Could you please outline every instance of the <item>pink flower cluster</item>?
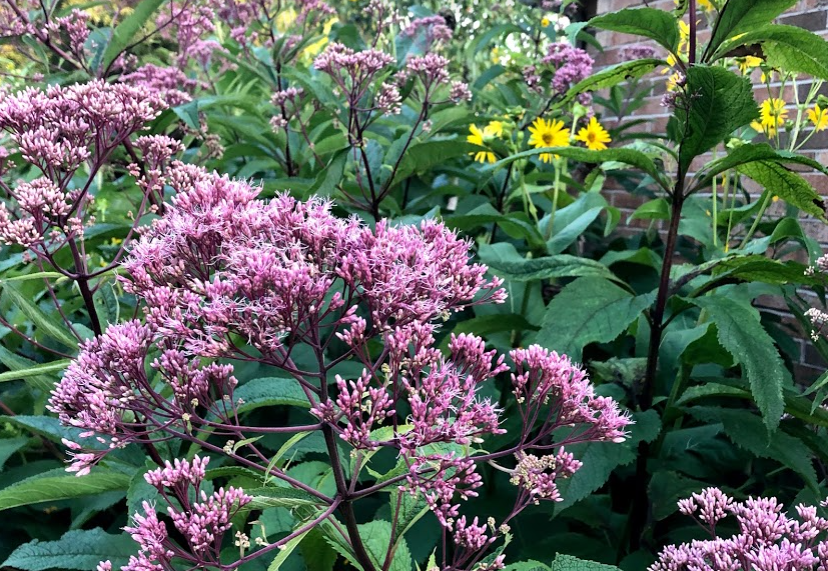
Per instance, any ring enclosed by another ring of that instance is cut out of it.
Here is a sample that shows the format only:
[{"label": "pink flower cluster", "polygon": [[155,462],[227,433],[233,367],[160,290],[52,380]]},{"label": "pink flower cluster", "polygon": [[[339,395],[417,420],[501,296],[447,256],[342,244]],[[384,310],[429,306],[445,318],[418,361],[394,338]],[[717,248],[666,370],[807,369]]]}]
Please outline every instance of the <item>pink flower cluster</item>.
[{"label": "pink flower cluster", "polygon": [[[574,473],[581,464],[561,447],[582,441],[621,441],[631,421],[610,398],[596,397],[583,371],[564,357],[535,346],[511,352],[516,369],[511,379],[523,425],[517,447],[486,455],[476,448],[486,436],[501,434],[499,406],[479,394],[482,386],[510,369],[503,356],[487,349],[483,340],[471,335],[451,336],[446,355],[436,348],[435,332],[439,324],[453,313],[483,302],[504,302],[500,279],[486,279],[486,266],[470,263],[469,244],[435,221],[395,226],[382,220],[372,229],[355,219],[334,218],[328,203],[315,198],[302,203],[286,195],[263,201],[249,184],[174,162],[159,176],[177,191],[161,218],[155,220],[126,260],[125,289],[142,300],[145,320],[110,326],[103,335],[83,345],[80,354],[54,390],[48,406],[65,424],[83,429],[82,438],[94,436],[109,447],[86,450],[78,443],[67,443],[74,458],[70,469],[83,475],[112,448],[173,437],[187,439],[200,430],[241,439],[245,432],[322,430],[334,450],[336,437],[352,446],[356,455],[386,447],[397,450],[406,472],[379,486],[398,485],[423,495],[441,523],[457,537],[460,557],[472,566],[501,531],[482,536],[481,524],[463,519],[457,499],[473,498],[482,482],[476,463],[504,458],[517,466],[509,471],[520,491],[513,517],[533,502],[560,499],[555,482]],[[232,360],[254,361],[279,369],[297,381],[318,424],[307,427],[247,427],[238,416]],[[204,562],[225,529],[230,506],[245,500],[228,490],[169,514],[189,544],[189,552]],[[147,475],[149,483],[182,496],[203,477],[203,464],[177,461]],[[171,547],[154,515],[146,514],[130,529],[143,543],[141,557],[160,562]],[[139,142],[143,155],[165,161],[175,149],[175,142],[151,137]],[[333,507],[372,492],[338,485],[336,498],[320,497]],[[354,381],[332,375],[332,366],[345,360],[354,361],[364,369]],[[298,346],[315,355],[316,367],[300,366],[292,360]],[[249,466],[265,469],[228,446],[211,448]],[[270,467],[266,471],[296,487],[300,484]],[[535,455],[556,448],[551,456]]]},{"label": "pink flower cluster", "polygon": [[546,56],[542,58],[538,65],[527,66],[523,71],[524,79],[529,88],[538,93],[545,93],[547,86],[551,87],[553,95],[561,95],[565,93],[575,84],[589,76],[593,71],[594,59],[585,51],[564,42],[555,42],[548,47]]},{"label": "pink flower cluster", "polygon": [[[122,567],[122,571],[160,571],[171,568],[171,561],[175,556],[189,563],[198,562],[203,565],[218,564],[224,536],[232,526],[231,520],[240,509],[252,500],[243,490],[231,487],[221,488],[209,495],[200,488],[209,459],[196,456],[190,462],[176,460],[174,464],[167,462],[165,466],[145,473],[145,480],[159,491],[166,502],[170,504],[167,511],[174,526],[187,543],[187,550],[182,549],[171,540],[165,523],[161,521],[152,505],[146,501],[142,503],[144,514],[134,514],[132,525],[124,528],[139,545],[139,553],[131,557],[127,565]],[[99,564],[98,571],[111,571],[112,565],[108,560]]]},{"label": "pink flower cluster", "polygon": [[[155,94],[143,88],[94,80],[85,84],[77,84],[66,87],[52,86],[43,91],[31,87],[14,94],[0,92],[0,129],[6,131],[25,159],[39,169],[43,175],[29,182],[20,182],[15,186],[0,181],[0,186],[8,200],[0,204],[0,242],[34,248],[43,244],[41,255],[49,245],[62,245],[61,236],[80,236],[87,221],[85,209],[93,199],[88,193],[89,184],[70,188],[72,178],[82,164],[89,164],[90,180],[106,162],[111,153],[162,111],[166,106]],[[0,159],[0,175],[12,164]]]},{"label": "pink flower cluster", "polygon": [[157,95],[144,88],[122,84],[109,84],[97,79],[84,84],[75,84],[67,87],[51,86],[45,91],[29,88],[15,94],[0,95],[0,129],[9,132],[26,160],[39,167],[45,175],[59,184],[87,160],[100,161],[132,134],[144,128],[144,124],[156,117],[167,106]]},{"label": "pink flower cluster", "polygon": [[[708,488],[678,502],[681,513],[693,517],[712,538],[667,547],[660,554],[658,561],[650,567],[649,571],[731,571],[735,569],[762,571],[814,571],[828,568],[828,538],[824,535],[828,528],[828,519],[818,516],[816,506],[796,505],[798,520],[783,513],[783,507],[776,498],[750,498],[744,501],[735,501],[717,488]],[[731,537],[719,537],[716,532],[719,522],[729,516],[735,517],[739,530]]]},{"label": "pink flower cluster", "polygon": [[422,35],[420,47],[425,53],[440,44],[450,41],[452,37],[452,30],[448,27],[445,19],[439,15],[434,15],[415,19],[403,30],[402,34],[407,37],[415,39],[420,35]]}]

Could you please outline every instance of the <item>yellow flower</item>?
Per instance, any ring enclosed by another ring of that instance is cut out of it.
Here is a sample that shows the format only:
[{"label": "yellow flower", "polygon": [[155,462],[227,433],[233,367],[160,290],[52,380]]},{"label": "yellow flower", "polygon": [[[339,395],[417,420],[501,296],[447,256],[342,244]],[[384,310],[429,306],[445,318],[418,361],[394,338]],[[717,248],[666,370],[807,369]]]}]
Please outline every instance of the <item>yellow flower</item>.
[{"label": "yellow flower", "polygon": [[814,126],[814,130],[818,132],[827,128],[828,128],[828,109],[822,109],[818,104],[812,109],[805,110],[808,118]]},{"label": "yellow flower", "polygon": [[679,81],[681,81],[684,75],[680,72],[676,71],[668,78],[666,86],[667,91],[676,91]]},{"label": "yellow flower", "polygon": [[698,5],[708,12],[712,12],[715,8],[715,7],[711,0],[698,0]]},{"label": "yellow flower", "polygon": [[760,124],[764,131],[774,137],[779,127],[783,126],[789,110],[785,109],[785,101],[779,98],[769,98],[762,102],[760,109]]},{"label": "yellow flower", "polygon": [[753,69],[760,66],[763,61],[761,58],[754,56],[749,55],[742,58],[737,58],[737,62],[739,70],[742,74],[746,74],[750,73]]},{"label": "yellow flower", "polygon": [[593,115],[586,127],[581,128],[574,139],[584,143],[589,150],[603,150],[607,148],[607,143],[611,142],[611,138],[609,134]]},{"label": "yellow flower", "polygon": [[298,15],[294,8],[290,7],[280,12],[276,18],[276,27],[278,32],[285,33],[289,29],[296,19]]},{"label": "yellow flower", "polygon": [[[547,121],[541,118],[537,118],[529,128],[531,135],[528,144],[535,148],[554,147],[562,147],[569,146],[569,135],[564,126],[563,122],[559,120],[553,120]],[[544,162],[550,162],[554,156],[549,153],[542,153],[539,158]]]},{"label": "yellow flower", "polygon": [[551,21],[548,16],[544,16],[541,21],[541,25],[544,27],[546,27],[550,25]]},{"label": "yellow flower", "polygon": [[[482,131],[474,124],[469,127],[470,133],[467,137],[467,142],[483,147],[487,147],[486,143],[496,137],[502,136],[503,130],[501,121],[491,121]],[[487,162],[494,163],[497,157],[492,151],[477,151],[474,155],[474,160],[483,163]]]}]

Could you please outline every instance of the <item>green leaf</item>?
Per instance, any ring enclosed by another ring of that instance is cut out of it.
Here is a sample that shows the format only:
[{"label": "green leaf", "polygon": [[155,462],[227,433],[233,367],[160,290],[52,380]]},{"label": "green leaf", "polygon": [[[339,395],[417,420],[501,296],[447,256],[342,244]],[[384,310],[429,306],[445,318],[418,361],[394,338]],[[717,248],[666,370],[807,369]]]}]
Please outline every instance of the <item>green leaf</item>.
[{"label": "green leaf", "polygon": [[247,494],[252,497],[252,501],[243,507],[244,511],[272,508],[277,507],[294,508],[300,506],[314,506],[319,504],[319,500],[302,490],[289,487],[275,486],[245,490]]},{"label": "green leaf", "polygon": [[488,263],[489,269],[497,276],[514,282],[525,282],[557,278],[593,276],[609,279],[615,279],[614,274],[602,263],[587,258],[563,254],[558,255],[528,259],[520,261],[504,260],[493,261]]},{"label": "green leaf", "polygon": [[645,37],[654,40],[671,52],[676,52],[679,40],[679,31],[676,18],[668,12],[657,9],[644,7],[646,8],[625,9],[598,16],[590,20],[589,24],[597,28]]},{"label": "green leaf", "polygon": [[68,358],[48,363],[39,364],[29,367],[0,373],[0,382],[3,382],[30,378],[57,372],[62,372],[72,362]]},{"label": "green leaf", "polygon": [[36,326],[39,331],[70,348],[77,348],[79,342],[67,330],[56,324],[62,321],[46,314],[29,298],[22,293],[18,288],[17,284],[12,284],[6,283],[3,288],[3,292],[18,309]]},{"label": "green leaf", "polygon": [[768,432],[772,432],[778,427],[784,408],[782,389],[788,375],[787,371],[771,337],[760,323],[759,312],[751,306],[739,303],[725,295],[716,295],[693,299],[693,303],[706,311],[709,317],[717,326],[719,343],[742,365],[744,375],[748,380],[754,400],[762,415]]},{"label": "green leaf", "polygon": [[828,42],[816,34],[805,29],[793,26],[771,24],[741,36],[736,40],[727,44],[728,50],[737,45],[745,45],[760,44],[768,66],[790,72],[806,74],[819,79],[828,80]]},{"label": "green leaf", "polygon": [[768,161],[785,164],[792,163],[805,165],[827,174],[828,170],[824,165],[808,157],[784,151],[777,151],[766,143],[746,143],[738,146],[726,155],[707,164],[698,176],[699,180],[697,188],[705,188],[710,185],[714,177],[723,172],[756,161]]},{"label": "green leaf", "polygon": [[349,149],[344,149],[335,154],[328,164],[317,177],[316,181],[309,191],[309,195],[324,196],[328,196],[332,194],[338,184],[342,182],[343,176],[347,162],[349,153]]},{"label": "green leaf", "polygon": [[527,561],[515,562],[507,565],[503,569],[503,571],[550,571],[550,566],[534,560],[529,560]]},{"label": "green leaf", "polygon": [[710,39],[701,58],[702,63],[710,61],[716,58],[709,58],[709,54],[717,54],[721,44],[739,34],[752,32],[758,28],[770,23],[777,17],[795,4],[797,0],[727,0],[721,11],[715,25]]},{"label": "green leaf", "polygon": [[550,153],[581,162],[592,164],[598,164],[606,162],[618,162],[633,166],[648,174],[660,183],[663,183],[663,171],[659,170],[648,156],[643,152],[627,148],[610,148],[603,150],[591,150],[578,147],[552,147],[527,150],[500,160],[488,167],[495,172],[515,161],[525,158],[536,156],[543,153]]},{"label": "green leaf", "polygon": [[640,59],[612,65],[592,74],[571,87],[563,98],[556,102],[556,107],[561,107],[569,103],[582,93],[591,92],[607,89],[623,82],[638,79],[662,65],[667,65],[665,61],[658,59]]},{"label": "green leaf", "polygon": [[661,421],[657,412],[653,409],[633,414],[634,424],[631,428],[630,438],[621,444],[609,442],[594,442],[584,445],[579,458],[589,469],[579,470],[573,476],[558,483],[563,500],[555,505],[556,514],[593,493],[606,483],[613,471],[620,466],[627,465],[635,461],[637,454],[637,447],[640,442],[653,442],[661,431]]},{"label": "green leaf", "polygon": [[142,0],[134,9],[115,29],[112,35],[112,38],[103,55],[102,67],[105,71],[110,65],[124,50],[128,48],[134,37],[148,21],[165,0]]},{"label": "green leaf", "polygon": [[657,220],[668,220],[670,217],[670,206],[665,198],[661,197],[646,202],[637,208],[630,216],[627,222],[638,219]]},{"label": "green leaf", "polygon": [[8,438],[0,439],[0,470],[1,472],[6,462],[10,457],[27,443],[29,439],[25,437],[18,437],[14,438]]},{"label": "green leaf", "polygon": [[130,556],[136,554],[136,544],[127,534],[111,535],[98,528],[88,530],[73,530],[66,533],[57,541],[41,541],[36,539],[16,548],[1,566],[27,571],[45,571],[51,569],[94,569],[97,564],[104,560],[110,560],[115,569],[127,564]]},{"label": "green leaf", "polygon": [[627,291],[605,279],[596,277],[582,277],[569,284],[556,296],[549,303],[536,339],[542,345],[568,355],[575,360],[580,359],[582,349],[589,343],[612,341],[628,328],[653,301],[654,293],[638,296],[634,296]]},{"label": "green leaf", "polygon": [[772,459],[786,466],[800,475],[808,486],[817,489],[817,479],[809,450],[803,442],[780,429],[770,434],[763,428],[763,422],[759,417],[746,410],[740,409],[728,409],[713,407],[692,407],[686,410],[697,419],[710,423],[721,423],[727,436],[733,443],[758,457]]},{"label": "green leaf", "polygon": [[591,561],[582,560],[570,555],[558,553],[550,567],[550,571],[620,571],[618,567]]},{"label": "green leaf", "polygon": [[[26,358],[11,352],[2,345],[0,345],[0,362],[10,370],[1,374],[5,375],[12,372],[26,371],[41,365]],[[19,378],[24,379],[31,387],[47,392],[53,388],[55,380],[49,375],[40,374],[33,376],[14,376],[8,375],[10,381]]]},{"label": "green leaf", "polygon": [[775,162],[769,161],[754,161],[737,167],[738,172],[752,179],[763,186],[770,192],[803,211],[825,221],[826,207],[824,200],[808,182],[800,175]]},{"label": "green leaf", "polygon": [[753,98],[751,84],[748,78],[739,76],[723,68],[697,65],[687,69],[686,105],[677,105],[674,123],[678,132],[677,140],[681,145],[679,151],[679,164],[683,172],[687,172],[693,159],[714,147],[732,134],[734,130],[750,122],[758,116],[758,108]]},{"label": "green leaf", "polygon": [[[359,525],[360,536],[362,537],[366,550],[378,569],[382,568],[391,543],[391,533],[392,527],[390,522],[379,520]],[[400,537],[388,571],[410,571],[412,567],[412,559],[407,544],[404,539]]]},{"label": "green leaf", "polygon": [[388,185],[389,188],[414,174],[427,172],[444,163],[449,159],[464,156],[479,149],[478,145],[473,145],[464,141],[454,140],[442,140],[438,141],[427,141],[410,146],[406,152],[395,175],[393,182]]},{"label": "green leaf", "polygon": [[310,408],[309,403],[297,380],[286,378],[265,377],[251,380],[240,386],[234,392],[234,398],[241,398],[244,402],[236,408],[240,414],[261,407],[283,405]]},{"label": "green leaf", "polygon": [[115,490],[127,490],[130,482],[130,476],[121,473],[98,469],[85,476],[79,477],[71,475],[58,476],[24,480],[0,490],[0,511],[22,506],[45,502],[49,502],[87,496]]}]

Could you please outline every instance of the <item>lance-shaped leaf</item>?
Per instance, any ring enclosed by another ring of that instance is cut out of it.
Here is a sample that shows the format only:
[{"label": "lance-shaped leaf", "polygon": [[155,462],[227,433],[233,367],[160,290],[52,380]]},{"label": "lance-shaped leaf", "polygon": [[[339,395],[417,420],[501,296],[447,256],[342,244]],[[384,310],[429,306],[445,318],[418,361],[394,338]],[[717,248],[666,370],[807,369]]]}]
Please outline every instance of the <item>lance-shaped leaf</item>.
[{"label": "lance-shaped leaf", "polygon": [[117,472],[96,469],[93,473],[80,477],[69,475],[30,478],[7,487],[0,492],[0,510],[4,510],[22,506],[45,502],[50,502],[92,495],[118,490],[127,490],[130,482],[130,476]]},{"label": "lance-shaped leaf", "polygon": [[753,398],[762,415],[766,427],[769,432],[775,431],[778,426],[784,410],[784,404],[782,388],[788,377],[788,373],[770,335],[765,330],[761,324],[758,311],[751,306],[737,302],[725,296],[709,296],[691,300],[694,304],[706,311],[708,316],[717,326],[719,343],[727,350],[742,367],[743,373],[749,384]]},{"label": "lance-shaped leaf", "polygon": [[152,16],[165,0],[142,0],[126,18],[117,26],[113,32],[112,37],[104,52],[102,60],[102,68],[107,69],[110,65],[124,50],[128,48],[136,35]]},{"label": "lance-shaped leaf", "polygon": [[592,92],[608,88],[626,81],[639,78],[649,73],[661,65],[668,65],[664,60],[648,58],[625,62],[608,67],[589,76],[571,87],[563,98],[555,103],[557,107],[561,107],[569,103],[579,95],[586,92]]},{"label": "lance-shaped leaf", "polygon": [[527,150],[500,160],[489,167],[495,172],[515,161],[547,153],[590,164],[600,164],[606,162],[617,162],[632,166],[648,174],[664,187],[667,185],[663,177],[663,172],[658,169],[653,161],[643,152],[627,148],[611,148],[603,150],[593,150],[577,147],[552,147]]},{"label": "lance-shaped leaf", "polygon": [[92,569],[103,560],[110,560],[114,569],[127,564],[129,557],[137,552],[138,545],[126,534],[112,535],[99,528],[88,530],[73,530],[66,533],[59,539],[54,541],[45,541],[35,540],[17,547],[2,565],[3,567],[20,569],[26,571],[44,571],[52,569]]}]

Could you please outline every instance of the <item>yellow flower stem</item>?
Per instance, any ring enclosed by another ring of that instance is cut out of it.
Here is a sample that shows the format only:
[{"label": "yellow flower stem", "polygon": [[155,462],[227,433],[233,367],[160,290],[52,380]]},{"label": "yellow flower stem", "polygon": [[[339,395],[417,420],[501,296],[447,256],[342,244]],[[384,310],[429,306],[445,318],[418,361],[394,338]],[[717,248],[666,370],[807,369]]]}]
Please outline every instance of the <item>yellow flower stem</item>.
[{"label": "yellow flower stem", "polygon": [[[737,192],[734,184],[733,192],[732,192],[728,222],[725,244],[725,250],[726,252],[730,244],[733,218],[733,212],[735,208],[736,196]],[[724,203],[727,207],[727,199],[730,188],[730,180],[729,173],[727,170],[724,175],[725,176],[724,183],[724,197],[725,195]]]},{"label": "yellow flower stem", "polygon": [[789,143],[789,151],[793,152],[796,146],[797,138],[798,140],[804,107],[804,104],[801,104],[799,100],[798,87],[795,74],[792,74],[793,91],[794,95],[794,100],[796,105],[797,113]]},{"label": "yellow flower stem", "polygon": [[[811,85],[807,98],[803,104],[803,109],[810,107],[813,100],[817,95],[823,83],[823,80],[815,80]],[[790,151],[795,152],[800,150],[816,132],[816,127],[809,132],[809,134],[802,141],[797,143],[796,138],[792,139]],[[796,129],[799,130],[799,126],[801,119],[801,111],[797,118],[797,124]]]},{"label": "yellow flower stem", "polygon": [[750,228],[745,236],[739,246],[740,249],[744,247],[755,232],[758,225],[765,213],[765,212],[768,207],[772,197],[772,192],[766,189],[765,193],[765,197],[755,218]]},{"label": "yellow flower stem", "polygon": [[[712,183],[712,217],[713,221],[712,240],[713,246],[717,247],[717,230],[718,192],[717,178],[714,175]],[[719,150],[714,148],[713,155],[713,160],[716,160]]]},{"label": "yellow flower stem", "polygon": [[524,202],[524,206],[533,219],[536,225],[540,222],[537,216],[537,209],[534,204],[529,193],[525,183],[525,175],[524,173],[525,169],[520,169],[520,183]]},{"label": "yellow flower stem", "polygon": [[545,238],[546,240],[550,239],[552,235],[558,199],[561,174],[561,159],[557,159],[553,158],[554,170],[555,168],[553,190],[552,207],[550,213],[550,217]]}]

